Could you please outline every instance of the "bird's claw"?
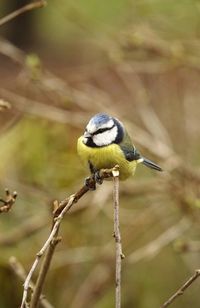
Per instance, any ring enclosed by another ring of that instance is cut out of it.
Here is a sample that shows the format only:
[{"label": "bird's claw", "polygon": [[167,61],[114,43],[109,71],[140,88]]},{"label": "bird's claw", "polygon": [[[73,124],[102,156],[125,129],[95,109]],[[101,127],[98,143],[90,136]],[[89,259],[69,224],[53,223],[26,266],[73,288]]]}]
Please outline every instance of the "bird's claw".
[{"label": "bird's claw", "polygon": [[96,190],[96,183],[100,185],[103,183],[103,180],[101,176],[99,171],[97,170],[98,171],[94,171],[92,175],[92,177],[89,177],[85,178],[85,183],[84,183],[87,188],[88,186],[88,189],[92,191]]},{"label": "bird's claw", "polygon": [[94,178],[95,182],[99,184],[100,186],[103,182],[103,180],[101,176],[99,171],[95,171],[94,174]]},{"label": "bird's claw", "polygon": [[88,186],[88,189],[92,191],[96,190],[96,185],[95,181],[90,178],[92,177],[88,177],[86,178],[85,179],[85,183],[84,183],[87,188]]}]

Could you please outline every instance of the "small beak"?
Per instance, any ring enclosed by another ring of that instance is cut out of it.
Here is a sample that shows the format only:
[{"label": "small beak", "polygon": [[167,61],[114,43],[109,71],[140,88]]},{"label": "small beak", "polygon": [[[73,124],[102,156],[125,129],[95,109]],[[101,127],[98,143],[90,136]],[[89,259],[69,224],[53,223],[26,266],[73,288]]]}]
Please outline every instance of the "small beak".
[{"label": "small beak", "polygon": [[90,138],[91,136],[91,134],[89,132],[85,131],[83,137],[86,138]]}]

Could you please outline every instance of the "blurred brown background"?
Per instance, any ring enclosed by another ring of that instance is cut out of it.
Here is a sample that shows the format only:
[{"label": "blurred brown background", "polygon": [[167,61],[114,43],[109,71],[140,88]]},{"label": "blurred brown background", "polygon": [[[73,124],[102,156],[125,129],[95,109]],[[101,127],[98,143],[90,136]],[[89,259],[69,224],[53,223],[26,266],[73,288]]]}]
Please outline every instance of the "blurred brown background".
[{"label": "blurred brown background", "polygon": [[[200,6],[197,0],[173,1],[154,0],[70,1],[49,1],[47,7],[27,13],[0,27],[0,98],[10,103],[11,109],[0,112],[0,192],[3,197],[5,187],[18,191],[18,199],[11,212],[0,216],[0,308],[19,307],[22,293],[22,284],[9,267],[9,258],[14,255],[28,271],[36,254],[47,238],[51,224],[52,200],[60,200],[79,189],[87,173],[82,167],[76,152],[76,142],[90,117],[98,112],[106,112],[121,119],[126,125],[134,142],[143,154],[159,163],[165,170],[161,175],[139,165],[135,176],[120,185],[120,214],[123,251],[127,258],[123,261],[122,278],[122,307],[152,308],[159,307],[199,266],[200,244],[199,240],[200,174],[199,166],[200,136],[199,126],[200,112]],[[114,306],[114,242],[112,237],[113,227],[112,184],[106,182],[94,192],[87,194],[64,219],[61,230],[62,240],[57,248],[43,292],[54,307],[87,308],[109,308]],[[199,282],[197,281],[173,304],[176,308],[199,307]],[[29,1],[9,1],[0,2],[1,18]]]}]

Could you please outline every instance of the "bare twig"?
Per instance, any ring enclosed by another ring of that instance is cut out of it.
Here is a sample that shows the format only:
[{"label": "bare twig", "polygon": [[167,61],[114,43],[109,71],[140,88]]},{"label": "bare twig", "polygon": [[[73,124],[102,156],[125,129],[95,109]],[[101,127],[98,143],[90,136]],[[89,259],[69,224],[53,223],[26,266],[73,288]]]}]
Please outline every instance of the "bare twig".
[{"label": "bare twig", "polygon": [[[14,273],[18,276],[21,281],[24,281],[26,277],[26,273],[25,270],[22,265],[15,257],[11,257],[9,260],[9,263]],[[42,307],[47,308],[53,308],[53,307],[47,300],[43,294],[41,294],[40,299],[40,303]],[[35,288],[35,286],[31,280],[29,288],[30,288],[32,292]]]},{"label": "bare twig", "polygon": [[[34,290],[30,306],[30,308],[37,308],[39,303],[42,291],[42,290],[47,273],[50,266],[51,261],[53,256],[54,251],[56,247],[56,246],[61,239],[61,238],[56,237],[56,233],[54,237],[54,238],[51,242],[48,248],[47,252],[45,256],[44,261],[41,267],[37,281],[35,286],[35,290]],[[57,232],[58,234],[58,229]]]},{"label": "bare twig", "polygon": [[26,5],[9,14],[4,17],[0,19],[0,26],[1,26],[6,23],[20,15],[28,11],[30,11],[34,9],[41,8],[45,6],[46,6],[47,2],[44,0],[40,0]]},{"label": "bare twig", "polygon": [[0,207],[0,214],[3,213],[10,211],[12,207],[16,200],[17,194],[17,192],[10,193],[10,192],[7,188],[5,191],[6,193],[6,197],[4,201],[4,199],[0,199],[0,203],[1,201],[4,205]]},{"label": "bare twig", "polygon": [[[90,190],[90,189],[95,187],[96,183],[93,177],[90,177],[88,181],[87,180],[87,185],[85,185],[75,194],[67,198],[62,201],[55,207],[54,212],[54,216],[53,227],[49,236],[43,246],[37,254],[34,262],[28,274],[24,283],[24,290],[21,305],[20,307],[23,308],[26,306],[26,301],[29,287],[32,276],[39,263],[40,259],[44,254],[48,247],[49,248],[48,252],[39,275],[40,277],[34,292],[36,295],[33,294],[33,298],[36,304],[37,304],[47,272],[48,271],[53,254],[55,246],[53,243],[57,243],[58,241],[57,237],[59,228],[62,220],[64,216],[70,209],[84,194]],[[113,169],[104,169],[100,171],[100,175],[102,179],[114,176],[113,175]],[[36,307],[38,306],[33,306]]]},{"label": "bare twig", "polygon": [[[66,206],[63,209],[57,218],[53,228],[47,240],[39,252],[37,253],[36,258],[26,278],[24,285],[24,289],[22,301],[21,306],[21,308],[24,308],[26,301],[27,296],[28,294],[28,290],[32,276],[39,262],[41,257],[42,257],[46,250],[52,242],[52,241],[57,233],[61,222],[65,214],[71,207],[75,201],[75,195],[71,195],[67,200]],[[39,291],[35,289],[35,293]]]},{"label": "bare twig", "polygon": [[119,168],[120,167],[116,166],[113,171],[113,177],[114,189],[113,193],[114,207],[114,235],[116,246],[116,273],[115,280],[116,278],[115,298],[115,306],[116,308],[120,308],[121,306],[121,261],[124,257],[123,253],[122,252],[121,240],[119,218]]},{"label": "bare twig", "polygon": [[168,307],[178,296],[183,295],[184,291],[189,287],[190,287],[193,282],[200,276],[200,269],[199,269],[195,271],[195,274],[190,277],[181,287],[182,288],[179,288],[168,300],[160,307],[163,308]]}]

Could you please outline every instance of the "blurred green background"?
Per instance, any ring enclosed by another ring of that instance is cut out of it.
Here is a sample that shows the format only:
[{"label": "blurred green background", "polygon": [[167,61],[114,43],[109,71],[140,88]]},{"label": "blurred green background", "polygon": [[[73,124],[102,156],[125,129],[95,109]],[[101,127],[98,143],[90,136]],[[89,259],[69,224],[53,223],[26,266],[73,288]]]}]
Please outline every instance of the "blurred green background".
[{"label": "blurred green background", "polygon": [[[165,170],[161,175],[139,165],[135,177],[120,184],[120,214],[123,251],[126,256],[122,270],[122,307],[153,308],[158,307],[185,281],[190,277],[199,266],[200,244],[199,240],[200,174],[199,164],[200,138],[199,121],[200,115],[200,5],[198,0],[172,1],[154,0],[70,1],[48,1],[47,7],[27,13],[0,27],[0,98],[10,103],[11,109],[0,112],[0,196],[4,197],[4,187],[18,191],[18,199],[11,212],[0,215],[0,308],[19,307],[22,294],[22,283],[10,267],[9,258],[14,255],[28,272],[38,250],[42,247],[50,231],[53,199],[61,200],[79,189],[88,173],[83,168],[76,153],[76,142],[90,117],[98,112],[106,112],[119,118],[125,123],[135,144],[143,154],[160,164]],[[105,182],[101,187],[83,197],[65,218],[60,231],[62,240],[57,247],[44,288],[44,294],[54,307],[93,308],[114,308],[114,286],[115,255],[114,241],[112,237],[113,226],[112,183]],[[199,283],[197,280],[172,306],[179,308],[199,307]],[[1,17],[28,2],[11,0],[0,3]]]}]

